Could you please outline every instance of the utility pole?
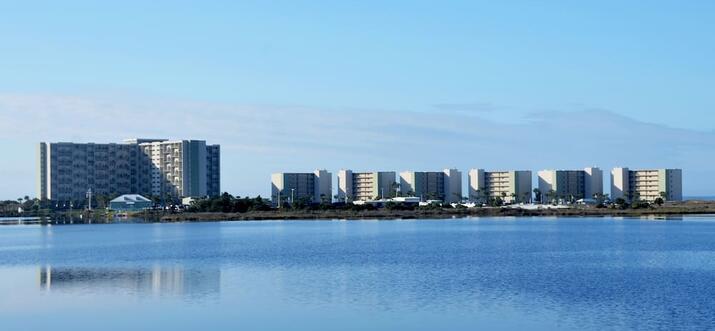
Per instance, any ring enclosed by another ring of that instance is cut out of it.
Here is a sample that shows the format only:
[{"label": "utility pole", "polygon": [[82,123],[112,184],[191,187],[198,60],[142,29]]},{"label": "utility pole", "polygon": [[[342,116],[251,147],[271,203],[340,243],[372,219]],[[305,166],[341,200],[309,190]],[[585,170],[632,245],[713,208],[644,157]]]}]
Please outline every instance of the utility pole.
[{"label": "utility pole", "polygon": [[92,192],[91,188],[89,188],[86,194],[86,196],[88,199],[88,206],[87,208],[90,212],[92,209]]}]

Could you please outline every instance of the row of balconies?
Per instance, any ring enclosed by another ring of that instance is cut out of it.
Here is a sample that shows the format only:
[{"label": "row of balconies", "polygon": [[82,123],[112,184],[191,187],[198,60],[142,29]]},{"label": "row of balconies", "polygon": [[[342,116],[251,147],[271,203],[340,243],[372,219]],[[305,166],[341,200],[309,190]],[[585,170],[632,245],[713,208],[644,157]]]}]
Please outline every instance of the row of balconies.
[{"label": "row of balconies", "polygon": [[507,184],[511,181],[507,180],[485,180],[485,185],[505,184]]},{"label": "row of balconies", "polygon": [[486,185],[483,187],[487,190],[494,189],[508,189],[512,187],[511,185]]},{"label": "row of balconies", "polygon": [[656,190],[660,187],[656,185],[652,186],[632,186],[633,189],[638,190]]},{"label": "row of balconies", "polygon": [[500,179],[509,178],[509,174],[505,173],[490,173],[492,174],[487,174],[484,176],[486,180],[487,179]]}]

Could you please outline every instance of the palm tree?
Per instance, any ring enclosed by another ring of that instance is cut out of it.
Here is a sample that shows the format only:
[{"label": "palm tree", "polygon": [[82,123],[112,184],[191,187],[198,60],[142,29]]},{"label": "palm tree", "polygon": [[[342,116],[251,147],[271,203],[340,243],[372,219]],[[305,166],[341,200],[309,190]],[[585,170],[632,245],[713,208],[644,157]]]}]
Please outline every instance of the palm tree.
[{"label": "palm tree", "polygon": [[632,198],[634,202],[638,202],[640,199],[640,194],[636,192],[635,191],[632,195]]},{"label": "palm tree", "polygon": [[328,198],[327,197],[325,194],[320,194],[320,203],[323,204],[327,203]]},{"label": "palm tree", "polygon": [[400,185],[398,182],[394,182],[391,184],[391,188],[393,197],[396,196],[401,196],[402,194],[400,189]]},{"label": "palm tree", "polygon": [[603,193],[594,193],[592,197],[595,201],[596,199],[596,203],[600,205],[601,203],[602,205],[605,200],[605,198]]},{"label": "palm tree", "polygon": [[276,195],[273,196],[274,199],[275,197],[276,202],[276,206],[277,204],[278,208],[281,208],[281,191],[277,191]]},{"label": "palm tree", "polygon": [[548,191],[546,195],[549,203],[553,203],[557,196],[557,194],[555,190],[552,189]]},{"label": "palm tree", "polygon": [[538,188],[534,188],[533,190],[534,196],[534,200],[540,202],[538,203],[543,203],[542,198],[542,193],[540,189]]}]

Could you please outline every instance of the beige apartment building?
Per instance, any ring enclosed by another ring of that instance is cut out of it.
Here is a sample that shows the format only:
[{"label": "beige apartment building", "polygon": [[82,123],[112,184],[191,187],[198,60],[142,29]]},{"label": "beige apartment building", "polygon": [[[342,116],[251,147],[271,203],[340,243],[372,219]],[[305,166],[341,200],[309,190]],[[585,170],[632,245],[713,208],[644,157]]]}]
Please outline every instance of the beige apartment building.
[{"label": "beige apartment building", "polygon": [[220,195],[220,145],[206,145],[205,141],[196,140],[132,139],[121,143],[98,144],[94,143],[39,143],[37,151],[37,194],[39,199],[62,200],[73,200],[84,199],[87,191],[91,189],[94,195],[118,196],[124,194],[139,194],[147,196],[196,197]]},{"label": "beige apartment building", "polygon": [[332,203],[332,174],[326,170],[316,170],[312,173],[275,173],[271,175],[271,192],[274,205],[280,205],[283,203],[291,203],[306,200],[311,203],[319,203],[323,202],[328,203]]},{"label": "beige apartment building", "polygon": [[517,171],[486,171],[482,169],[471,169],[468,174],[469,190],[469,201],[476,201],[485,202],[490,199],[501,198],[507,203],[522,202],[531,202],[532,198],[532,172],[527,170]]},{"label": "beige apartment building", "polygon": [[682,201],[682,169],[649,169],[631,170],[628,168],[620,167],[612,169],[611,176],[611,199],[623,198],[629,201],[638,198],[638,199],[651,202],[660,197],[667,201]]},{"label": "beige apartment building", "polygon": [[338,201],[344,202],[355,201],[366,201],[394,197],[396,193],[396,172],[354,172],[350,170],[340,170],[338,173]]},{"label": "beige apartment building", "polygon": [[449,203],[454,203],[462,201],[462,173],[456,169],[446,169],[441,172],[427,172],[405,171],[400,173],[400,191],[401,195],[419,197],[422,201],[431,200],[440,200]]},{"label": "beige apartment building", "polygon": [[548,199],[591,199],[598,195],[603,195],[603,174],[602,170],[596,167],[588,167],[583,170],[543,170],[538,172],[538,186],[542,199],[540,202],[547,202]]}]

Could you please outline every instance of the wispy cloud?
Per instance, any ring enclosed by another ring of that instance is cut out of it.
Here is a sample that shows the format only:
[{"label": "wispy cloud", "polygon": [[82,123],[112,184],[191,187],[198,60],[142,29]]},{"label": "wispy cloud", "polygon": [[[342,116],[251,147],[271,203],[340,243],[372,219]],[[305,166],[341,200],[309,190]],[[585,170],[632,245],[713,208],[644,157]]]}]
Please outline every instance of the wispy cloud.
[{"label": "wispy cloud", "polygon": [[0,198],[28,194],[34,187],[34,157],[33,144],[40,141],[88,141],[113,142],[130,137],[195,138],[221,144],[223,148],[223,188],[238,194],[265,194],[268,190],[267,181],[271,172],[283,170],[311,170],[318,167],[336,170],[347,167],[355,169],[437,169],[455,167],[465,170],[471,167],[537,169],[548,168],[579,168],[593,164],[607,169],[613,166],[648,167],[681,167],[685,169],[685,194],[713,194],[713,183],[707,175],[713,162],[712,152],[715,148],[715,133],[680,129],[642,122],[604,110],[588,110],[533,113],[521,121],[504,123],[474,114],[454,112],[369,111],[350,109],[329,109],[289,106],[254,106],[143,98],[86,97],[81,96],[0,94],[0,149],[18,151],[19,158],[0,162]]},{"label": "wispy cloud", "polygon": [[464,114],[485,113],[490,113],[504,108],[505,107],[500,107],[488,102],[474,102],[472,103],[439,103],[432,105],[435,109],[447,112],[452,112]]}]

